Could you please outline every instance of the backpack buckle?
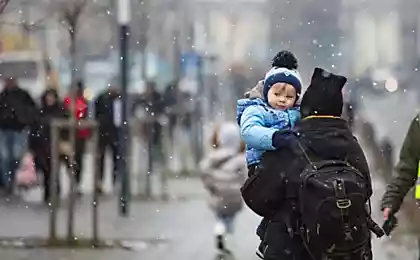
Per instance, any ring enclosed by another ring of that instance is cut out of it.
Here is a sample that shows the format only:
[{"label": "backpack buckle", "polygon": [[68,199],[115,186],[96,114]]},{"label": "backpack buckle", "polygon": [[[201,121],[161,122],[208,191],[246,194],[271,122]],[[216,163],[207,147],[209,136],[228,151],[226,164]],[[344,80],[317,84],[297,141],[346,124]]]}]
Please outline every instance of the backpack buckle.
[{"label": "backpack buckle", "polygon": [[336,204],[339,209],[344,209],[349,208],[352,204],[350,199],[337,199]]}]

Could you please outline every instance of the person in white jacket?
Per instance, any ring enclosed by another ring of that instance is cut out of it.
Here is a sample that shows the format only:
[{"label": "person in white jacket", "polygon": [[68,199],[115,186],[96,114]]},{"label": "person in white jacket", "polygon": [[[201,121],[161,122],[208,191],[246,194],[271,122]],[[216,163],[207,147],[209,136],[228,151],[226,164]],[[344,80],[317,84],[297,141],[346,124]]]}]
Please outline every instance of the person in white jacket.
[{"label": "person in white jacket", "polygon": [[205,188],[210,192],[210,206],[215,213],[217,219],[215,228],[217,249],[222,253],[226,253],[231,254],[230,240],[234,230],[234,219],[238,212],[242,209],[243,205],[240,189],[246,178],[248,169],[247,168],[244,150],[244,145],[241,140],[238,125],[234,122],[223,122],[217,126],[213,133],[212,143],[214,150],[207,155],[200,164],[201,175]]}]

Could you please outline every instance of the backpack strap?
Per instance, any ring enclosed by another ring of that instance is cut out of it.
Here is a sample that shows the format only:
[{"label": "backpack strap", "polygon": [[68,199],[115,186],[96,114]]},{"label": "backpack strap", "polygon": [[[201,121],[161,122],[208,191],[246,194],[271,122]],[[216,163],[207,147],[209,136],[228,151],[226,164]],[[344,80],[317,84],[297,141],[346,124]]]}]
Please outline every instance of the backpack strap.
[{"label": "backpack strap", "polygon": [[348,199],[343,181],[340,179],[336,180],[333,185],[336,197],[336,204],[339,209],[340,209],[343,226],[344,233],[346,242],[347,241],[349,241],[353,240],[351,233],[351,228],[349,220],[349,208],[351,205],[351,200]]},{"label": "backpack strap", "polygon": [[299,148],[306,160],[312,168],[312,169],[317,170],[317,168],[315,164],[310,158],[303,145],[299,140],[299,138],[296,139],[297,142],[296,142]]},{"label": "backpack strap", "polygon": [[297,144],[300,150],[308,163],[311,165],[312,169],[317,170],[325,166],[325,165],[332,164],[338,166],[345,166],[355,168],[349,164],[347,160],[347,155],[345,160],[336,160],[332,159],[328,160],[322,160],[319,162],[315,162],[312,160],[310,158],[307,152],[307,149],[305,149],[303,144],[297,139]]}]

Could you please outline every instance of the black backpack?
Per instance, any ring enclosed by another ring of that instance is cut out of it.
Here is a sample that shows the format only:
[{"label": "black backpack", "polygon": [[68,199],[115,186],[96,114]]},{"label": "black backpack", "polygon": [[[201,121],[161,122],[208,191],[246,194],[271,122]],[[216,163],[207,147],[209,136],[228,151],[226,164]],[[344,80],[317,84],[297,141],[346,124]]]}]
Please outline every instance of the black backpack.
[{"label": "black backpack", "polygon": [[366,206],[369,200],[365,178],[362,173],[345,161],[329,160],[312,161],[299,140],[298,145],[308,163],[306,167],[300,175],[300,186],[298,194],[298,204],[300,211],[300,233],[307,249],[314,260],[360,260],[371,259],[370,238],[370,225],[373,221],[370,217],[370,210]]}]

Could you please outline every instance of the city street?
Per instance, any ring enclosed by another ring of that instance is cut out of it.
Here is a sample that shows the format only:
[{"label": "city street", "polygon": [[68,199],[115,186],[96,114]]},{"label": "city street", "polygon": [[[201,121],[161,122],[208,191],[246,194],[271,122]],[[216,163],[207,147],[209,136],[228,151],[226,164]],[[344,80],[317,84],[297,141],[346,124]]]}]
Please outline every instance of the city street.
[{"label": "city street", "polygon": [[[0,259],[15,260],[47,260],[120,259],[177,260],[214,259],[215,255],[213,235],[214,218],[206,203],[207,195],[199,179],[193,177],[189,178],[171,178],[168,186],[169,202],[156,200],[148,201],[133,199],[131,206],[130,218],[122,218],[118,216],[117,199],[112,196],[109,177],[106,181],[106,189],[110,195],[100,199],[100,238],[122,240],[127,249],[49,249],[44,248],[32,249],[0,249]],[[38,205],[42,194],[38,188],[24,195],[25,203],[0,203],[0,237],[48,237],[48,208]],[[365,97],[361,107],[361,115],[373,123],[379,139],[389,137],[392,129],[394,134],[392,140],[395,146],[399,147],[409,122],[416,111],[412,109],[416,101],[408,95],[404,93],[394,95],[380,101],[368,96]],[[406,259],[411,260],[417,259],[417,238],[401,234],[397,231],[391,238],[373,239],[374,254],[376,260]],[[258,243],[255,231],[259,218],[246,208],[237,218],[235,240],[235,259],[256,260],[255,249]],[[88,238],[91,234],[91,197],[87,195],[77,204],[76,223],[76,233],[78,237]],[[381,178],[372,171],[374,190],[374,195],[372,199],[373,217],[378,223],[382,224],[382,214],[379,209],[379,202],[386,185]],[[89,194],[92,189],[92,158],[87,155],[85,176],[82,187],[85,193]],[[65,237],[67,211],[61,210],[59,214],[59,233]],[[396,107],[402,100],[406,101],[405,113],[388,111],[385,118],[381,112],[388,107]],[[68,191],[68,180],[62,172],[62,182],[65,196]],[[158,184],[154,183],[154,194],[159,192]],[[364,146],[367,157],[371,157],[368,149]],[[145,164],[141,160],[137,160],[138,165]],[[400,223],[404,223],[404,219],[400,215]],[[151,178],[155,182],[160,178]],[[136,158],[146,158],[140,155]]]},{"label": "city street", "polygon": [[[155,201],[151,202],[133,201],[131,208],[131,217],[126,219],[119,217],[117,213],[117,200],[104,198],[101,202],[100,209],[100,238],[127,240],[126,244],[131,250],[114,249],[110,250],[76,249],[61,250],[47,249],[0,249],[0,259],[15,260],[45,260],[120,259],[144,259],[157,260],[192,259],[209,260],[214,258],[215,254],[213,239],[213,233],[214,219],[212,213],[208,208],[205,199],[206,195],[198,179],[192,179],[171,182],[172,194],[177,193],[181,199],[174,199],[168,202]],[[28,207],[2,204],[0,212],[0,237],[46,236],[48,229],[48,209],[34,206]],[[255,252],[258,241],[254,231],[260,219],[246,209],[238,217],[236,226],[237,230],[235,237],[235,253],[238,259],[256,259]],[[76,232],[79,237],[90,237],[90,205],[87,197],[77,208],[77,217]],[[60,233],[65,235],[65,212],[60,212]]]},{"label": "city street", "polygon": [[[117,200],[106,197],[100,201],[100,237],[106,239],[122,239],[127,246],[128,250],[120,249],[99,250],[89,249],[0,249],[0,259],[15,260],[42,260],[123,259],[178,260],[213,259],[215,255],[213,243],[213,234],[214,218],[206,203],[206,194],[199,180],[195,178],[177,180],[170,180],[169,187],[172,198],[169,202],[157,201],[140,201],[136,200],[132,201],[130,218],[122,218],[118,216]],[[48,213],[47,209],[30,202],[26,208],[23,202],[18,205],[2,203],[0,207],[0,237],[45,237],[48,233]],[[251,260],[256,259],[255,250],[258,240],[255,235],[255,229],[260,219],[246,208],[238,217],[236,225],[235,244],[235,254],[237,259]],[[392,238],[373,239],[375,259],[380,260],[403,259],[414,260],[417,256],[415,238],[397,235]],[[91,233],[91,216],[90,197],[87,197],[78,203],[77,212],[76,233],[78,237],[88,238]],[[375,191],[373,201],[374,218],[380,223],[382,218],[378,202],[383,193],[384,185],[380,178],[373,178]],[[59,232],[65,237],[65,230],[66,211],[60,211]],[[36,197],[37,191],[33,191],[32,198]]]}]

